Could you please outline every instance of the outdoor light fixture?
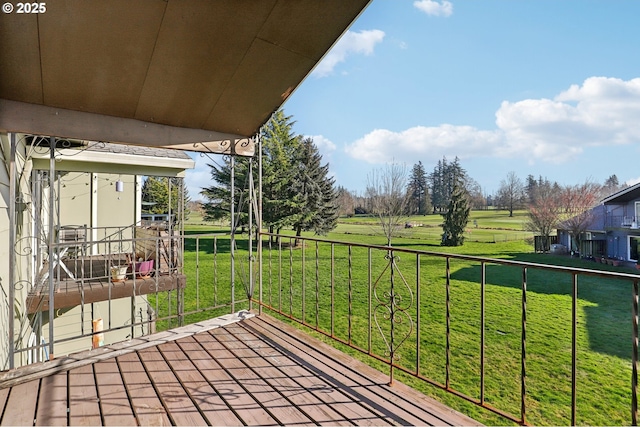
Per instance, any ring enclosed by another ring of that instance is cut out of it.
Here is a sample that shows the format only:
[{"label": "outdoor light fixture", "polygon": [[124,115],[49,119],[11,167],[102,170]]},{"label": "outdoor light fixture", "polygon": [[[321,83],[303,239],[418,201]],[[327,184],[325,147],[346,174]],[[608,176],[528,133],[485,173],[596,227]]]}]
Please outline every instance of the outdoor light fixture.
[{"label": "outdoor light fixture", "polygon": [[119,180],[118,179],[115,183],[115,186],[116,192],[123,192],[124,190],[124,185],[123,181]]}]

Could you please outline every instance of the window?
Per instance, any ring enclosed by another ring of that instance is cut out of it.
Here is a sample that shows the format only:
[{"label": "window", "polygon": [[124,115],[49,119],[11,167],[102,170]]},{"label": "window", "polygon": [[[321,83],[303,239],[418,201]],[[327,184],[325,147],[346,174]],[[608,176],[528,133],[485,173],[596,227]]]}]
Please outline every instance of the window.
[{"label": "window", "polygon": [[640,249],[640,237],[629,236],[629,259],[638,262],[639,260],[638,253],[639,255]]}]

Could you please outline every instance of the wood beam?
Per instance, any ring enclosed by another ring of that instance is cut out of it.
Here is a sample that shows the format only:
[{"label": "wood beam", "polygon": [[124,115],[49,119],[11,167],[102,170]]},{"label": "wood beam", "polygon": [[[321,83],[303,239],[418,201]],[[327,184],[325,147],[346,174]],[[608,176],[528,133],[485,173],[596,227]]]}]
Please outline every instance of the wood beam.
[{"label": "wood beam", "polygon": [[209,130],[177,127],[131,119],[96,114],[15,101],[0,98],[0,131],[50,136],[93,141],[102,141],[130,145],[137,145],[221,154],[230,154],[249,157],[255,153],[255,143],[246,136],[213,131]]}]

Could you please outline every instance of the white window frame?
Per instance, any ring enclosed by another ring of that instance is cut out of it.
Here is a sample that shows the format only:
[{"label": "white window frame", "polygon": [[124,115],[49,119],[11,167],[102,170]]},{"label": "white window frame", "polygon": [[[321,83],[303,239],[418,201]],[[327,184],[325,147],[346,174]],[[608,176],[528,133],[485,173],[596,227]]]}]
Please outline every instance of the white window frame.
[{"label": "white window frame", "polygon": [[640,260],[631,258],[631,240],[632,238],[636,239],[640,239],[640,236],[636,236],[628,235],[627,238],[627,259],[631,261],[634,261],[639,262]]}]

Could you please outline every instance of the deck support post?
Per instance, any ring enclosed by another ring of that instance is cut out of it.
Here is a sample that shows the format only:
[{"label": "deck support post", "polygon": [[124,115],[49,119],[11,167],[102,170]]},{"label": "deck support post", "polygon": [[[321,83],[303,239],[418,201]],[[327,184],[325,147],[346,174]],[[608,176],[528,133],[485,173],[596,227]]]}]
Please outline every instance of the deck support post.
[{"label": "deck support post", "polygon": [[9,369],[14,369],[15,365],[15,337],[14,333],[15,321],[15,292],[16,278],[15,271],[17,262],[16,261],[17,254],[15,249],[17,228],[16,219],[16,194],[17,190],[16,175],[16,154],[17,148],[16,135],[12,132],[10,135],[10,164],[9,168],[10,182],[9,211],[9,274],[8,278],[9,282],[9,314],[8,318],[9,322]]},{"label": "deck support post", "polygon": [[635,280],[633,284],[632,315],[632,379],[631,377],[632,392],[631,425],[635,426],[637,425],[638,405],[637,393],[638,377],[638,320],[639,314],[638,303],[639,297],[638,280]]},{"label": "deck support post", "polygon": [[234,156],[230,156],[230,185],[231,195],[230,212],[231,218],[230,241],[230,254],[231,286],[231,313],[235,313],[235,224],[235,160]]},{"label": "deck support post", "polygon": [[263,168],[262,161],[262,145],[261,134],[259,131],[256,138],[259,151],[258,152],[258,177],[257,216],[257,220],[258,240],[257,244],[258,258],[258,270],[259,292],[259,314],[262,314],[263,292],[263,262],[262,257],[263,255],[262,246],[262,179]]},{"label": "deck support post", "polygon": [[49,297],[49,359],[54,360],[54,327],[55,307],[54,299],[55,295],[54,280],[55,233],[54,213],[55,207],[55,194],[54,190],[55,182],[55,155],[56,141],[55,137],[50,137],[49,188],[48,203],[49,207],[48,212],[48,275]]}]

